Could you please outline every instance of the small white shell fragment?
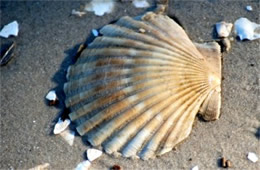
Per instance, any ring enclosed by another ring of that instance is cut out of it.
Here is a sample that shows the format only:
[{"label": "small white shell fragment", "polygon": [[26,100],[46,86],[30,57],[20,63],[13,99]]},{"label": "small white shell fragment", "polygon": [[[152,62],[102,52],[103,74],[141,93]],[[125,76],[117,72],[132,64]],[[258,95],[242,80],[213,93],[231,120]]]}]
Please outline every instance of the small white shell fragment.
[{"label": "small white shell fragment", "polygon": [[49,91],[50,92],[46,95],[46,99],[50,101],[54,101],[57,100],[57,96],[55,91],[53,90]]},{"label": "small white shell fragment", "polygon": [[225,38],[223,37],[228,37],[232,29],[233,25],[232,23],[228,23],[224,21],[221,22],[217,23],[216,24],[216,29],[218,36],[218,37]]},{"label": "small white shell fragment", "polygon": [[91,164],[91,162],[87,160],[86,161],[80,162],[75,169],[76,170],[88,170],[90,168]]},{"label": "small white shell fragment", "polygon": [[199,168],[197,164],[196,166],[192,167],[191,170],[199,170]]},{"label": "small white shell fragment", "polygon": [[49,163],[45,163],[40,165],[39,165],[33,168],[28,169],[30,170],[47,170],[49,168],[50,164]]},{"label": "small white shell fragment", "polygon": [[18,35],[19,29],[18,22],[16,21],[14,21],[4,26],[2,30],[0,32],[0,36],[6,38],[7,38],[11,35],[16,36]]},{"label": "small white shell fragment", "polygon": [[102,151],[101,151],[97,149],[92,148],[90,149],[89,149],[86,151],[88,160],[92,162],[94,160],[98,158],[102,155]]},{"label": "small white shell fragment", "polygon": [[73,145],[75,137],[75,132],[69,129],[66,129],[66,130],[60,133],[60,134],[65,141],[71,146]]},{"label": "small white shell fragment", "polygon": [[55,134],[59,134],[65,130],[69,125],[71,122],[69,119],[64,120],[64,122],[60,117],[57,123],[56,122],[53,133]]},{"label": "small white shell fragment", "polygon": [[239,18],[239,19],[235,21],[235,32],[241,40],[245,40],[245,39],[249,40],[253,40],[258,39],[260,38],[260,24],[255,24],[257,23],[252,22],[246,18]]},{"label": "small white shell fragment", "polygon": [[248,5],[247,7],[246,5],[246,10],[248,11],[252,11],[253,10],[252,6]]},{"label": "small white shell fragment", "polygon": [[249,152],[247,156],[247,158],[251,161],[255,163],[258,161],[258,158],[256,154],[252,152]]},{"label": "small white shell fragment", "polygon": [[86,4],[84,10],[87,11],[94,12],[94,14],[98,16],[102,16],[106,13],[110,13],[112,12],[114,7],[114,2],[116,1],[112,0],[92,0],[91,2]]},{"label": "small white shell fragment", "polygon": [[74,15],[79,16],[77,17],[81,17],[86,14],[86,12],[78,11],[74,9],[73,9],[71,14]]},{"label": "small white shell fragment", "polygon": [[96,37],[97,37],[99,33],[98,32],[96,29],[92,29],[92,34]]},{"label": "small white shell fragment", "polygon": [[133,2],[132,2],[135,7],[138,8],[145,8],[149,7],[149,3],[145,0],[133,0]]}]

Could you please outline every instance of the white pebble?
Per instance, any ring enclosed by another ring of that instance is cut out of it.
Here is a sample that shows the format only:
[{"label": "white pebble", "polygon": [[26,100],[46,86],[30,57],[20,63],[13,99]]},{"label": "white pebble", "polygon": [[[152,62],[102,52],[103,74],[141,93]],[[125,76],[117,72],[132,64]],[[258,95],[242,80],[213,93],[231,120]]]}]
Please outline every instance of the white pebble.
[{"label": "white pebble", "polygon": [[145,8],[149,7],[149,3],[145,0],[133,0],[133,2],[132,2],[135,7],[138,8]]},{"label": "white pebble", "polygon": [[102,16],[106,13],[111,13],[113,11],[115,2],[114,0],[92,0],[92,1],[86,4],[84,10],[87,11],[94,12],[94,14],[98,16]]},{"label": "white pebble", "polygon": [[0,32],[0,36],[6,38],[7,38],[11,35],[16,36],[18,35],[19,29],[18,22],[16,21],[14,21],[4,26],[2,30]]},{"label": "white pebble", "polygon": [[99,33],[98,32],[96,29],[92,29],[92,34],[96,37],[97,37]]},{"label": "white pebble", "polygon": [[57,100],[57,96],[55,91],[53,90],[49,91],[50,92],[46,95],[46,99],[50,101],[54,101]]},{"label": "white pebble", "polygon": [[232,29],[233,25],[232,23],[228,23],[224,21],[221,22],[217,23],[216,24],[216,30],[218,34],[218,37],[225,38],[223,37],[228,37]]},{"label": "white pebble", "polygon": [[256,154],[252,152],[249,152],[247,156],[247,158],[251,161],[255,163],[258,161],[258,158]]},{"label": "white pebble", "polygon": [[102,155],[102,151],[98,150],[99,149],[95,149],[91,148],[93,149],[89,149],[86,151],[88,160],[91,161],[95,160],[96,159]]},{"label": "white pebble", "polygon": [[191,170],[199,170],[199,168],[197,164],[196,166],[192,167]]},{"label": "white pebble", "polygon": [[87,160],[86,161],[80,162],[75,169],[76,170],[88,170],[90,168],[91,164],[91,162]]},{"label": "white pebble", "polygon": [[63,122],[60,117],[57,123],[56,122],[53,133],[55,134],[59,134],[65,130],[69,125],[71,122],[69,119],[64,120]]},{"label": "white pebble", "polygon": [[248,11],[252,11],[253,10],[252,6],[248,5],[247,7],[246,5],[246,10]]}]

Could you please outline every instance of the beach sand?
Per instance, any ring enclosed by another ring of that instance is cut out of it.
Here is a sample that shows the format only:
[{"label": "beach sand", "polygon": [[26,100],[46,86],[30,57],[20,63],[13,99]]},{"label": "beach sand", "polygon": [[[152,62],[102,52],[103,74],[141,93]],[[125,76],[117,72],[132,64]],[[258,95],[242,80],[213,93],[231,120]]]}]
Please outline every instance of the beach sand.
[{"label": "beach sand", "polygon": [[[91,34],[91,30],[99,28],[124,15],[135,16],[142,14],[146,9],[137,9],[128,2],[116,4],[116,9],[110,14],[99,17],[90,12],[81,18],[71,15],[72,9],[79,9],[85,2],[77,1],[73,2],[65,1],[48,2],[38,1],[15,1],[11,2],[1,1],[0,15],[1,19],[1,28],[16,19],[19,24],[19,36],[6,39],[1,38],[1,45],[10,41],[16,41],[17,45],[14,54],[14,58],[5,66],[0,68],[1,74],[1,124],[0,129],[1,139],[1,148],[0,169],[28,169],[44,163],[50,163],[50,169],[74,169],[78,163],[86,159],[84,152],[88,147],[80,136],[76,136],[73,146],[69,146],[61,137],[52,134],[53,127],[61,111],[62,103],[57,107],[51,107],[46,104],[45,97],[49,90],[53,89],[57,90],[58,94],[62,94],[62,86],[65,81],[66,69],[70,64],[79,44],[83,43]],[[235,38],[232,44],[230,52],[224,54],[223,61],[222,102],[221,116],[219,120],[211,122],[205,122],[197,119],[190,136],[175,150],[155,159],[146,161],[126,159],[121,157],[117,158],[106,154],[92,163],[91,169],[108,169],[117,163],[124,169],[143,169],[147,170],[156,169],[164,170],[173,169],[189,169],[197,164],[201,170],[216,169],[221,169],[219,165],[221,156],[231,160],[233,168],[238,170],[242,169],[255,170],[260,167],[260,161],[253,163],[247,159],[247,152],[255,152],[260,158],[260,144],[259,140],[260,132],[260,95],[259,91],[260,81],[260,40],[241,42]],[[250,1],[198,0],[169,1],[169,15],[175,15],[179,20],[192,40],[196,42],[212,41],[214,24],[222,20],[234,23],[239,17],[245,17],[254,22],[259,23],[259,1]],[[254,9],[250,12],[245,10],[246,5],[251,5]],[[64,96],[60,95],[60,101]],[[234,33],[230,36],[235,37]]]}]

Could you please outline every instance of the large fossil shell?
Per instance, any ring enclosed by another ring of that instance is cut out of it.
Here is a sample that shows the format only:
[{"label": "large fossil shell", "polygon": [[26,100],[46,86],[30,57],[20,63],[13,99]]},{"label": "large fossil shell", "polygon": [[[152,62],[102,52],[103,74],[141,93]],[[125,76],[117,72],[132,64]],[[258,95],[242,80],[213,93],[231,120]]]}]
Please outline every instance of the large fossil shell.
[{"label": "large fossil shell", "polygon": [[139,18],[122,17],[114,24],[104,26],[100,31],[103,36],[97,37],[83,52],[75,64],[69,67],[67,75],[68,82],[64,86],[66,97],[66,107],[71,108],[70,119],[78,124],[77,130],[80,135],[84,135],[93,146],[102,146],[107,153],[115,153],[119,152],[126,157],[139,157],[145,159],[166,153],[172,149],[190,134],[195,117],[199,111],[206,120],[213,120],[219,118],[220,102],[221,64],[219,48],[216,44],[202,45],[192,43],[182,28],[167,16],[150,12]]}]

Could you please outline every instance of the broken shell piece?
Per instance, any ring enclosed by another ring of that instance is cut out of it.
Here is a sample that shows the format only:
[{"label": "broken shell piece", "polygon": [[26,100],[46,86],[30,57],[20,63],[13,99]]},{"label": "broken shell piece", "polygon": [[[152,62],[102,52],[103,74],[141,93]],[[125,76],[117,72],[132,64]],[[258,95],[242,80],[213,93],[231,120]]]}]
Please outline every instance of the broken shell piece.
[{"label": "broken shell piece", "polygon": [[197,164],[196,166],[192,167],[191,170],[199,170],[199,168]]},{"label": "broken shell piece", "polygon": [[4,26],[2,30],[0,32],[0,36],[6,38],[7,38],[12,35],[15,36],[17,36],[19,31],[18,25],[17,21],[14,21],[10,23],[9,24]]},{"label": "broken shell piece", "polygon": [[53,133],[55,134],[59,134],[65,130],[69,125],[71,122],[69,119],[64,120],[64,122],[60,117],[57,123],[56,122]]},{"label": "broken shell piece", "polygon": [[216,24],[216,29],[218,36],[219,37],[221,38],[228,37],[232,29],[233,24],[232,23],[228,23],[224,21],[217,23]]},{"label": "broken shell piece", "polygon": [[88,170],[90,168],[91,164],[91,162],[87,160],[86,161],[80,162],[75,169],[76,170]]},{"label": "broken shell piece", "polygon": [[219,43],[221,44],[221,48],[222,52],[226,52],[230,51],[231,47],[231,43],[229,39],[227,38],[223,38],[225,39],[221,39]]},{"label": "broken shell piece", "polygon": [[235,32],[238,36],[240,40],[246,40],[244,39],[250,40],[254,40],[260,38],[260,24],[255,24],[257,23],[252,22],[246,18],[239,18],[239,19],[235,21]]},{"label": "broken shell piece", "polygon": [[86,12],[78,11],[74,9],[73,9],[71,14],[74,15],[79,16],[77,17],[81,17],[86,14]]},{"label": "broken shell piece", "polygon": [[145,29],[141,28],[139,30],[140,33],[145,33],[147,31]]},{"label": "broken shell piece", "polygon": [[92,0],[90,3],[86,4],[84,10],[87,11],[93,12],[98,16],[102,16],[106,13],[110,13],[112,12],[114,7],[114,2],[116,1],[112,0],[101,0],[95,1],[97,0]]},{"label": "broken shell piece", "polygon": [[49,163],[45,163],[40,165],[39,165],[33,168],[28,169],[30,170],[47,170],[49,168],[50,164]]},{"label": "broken shell piece", "polygon": [[256,163],[258,160],[258,158],[256,154],[252,152],[249,152],[247,158],[254,163]]},{"label": "broken shell piece", "polygon": [[[15,44],[13,41],[12,43],[7,45],[2,45],[1,49],[1,53],[0,66],[3,66],[7,64],[13,57],[14,56],[13,53],[15,45]],[[4,48],[2,52],[2,47]],[[6,46],[6,49],[5,47]]]},{"label": "broken shell piece", "polygon": [[248,11],[252,11],[253,10],[252,6],[248,5],[247,7],[246,5],[246,10]]},{"label": "broken shell piece", "polygon": [[96,37],[97,37],[99,33],[98,32],[96,29],[92,29],[92,34]]},{"label": "broken shell piece", "polygon": [[149,3],[145,0],[133,0],[133,2],[132,2],[135,7],[138,8],[145,8],[149,7]]},{"label": "broken shell piece", "polygon": [[60,134],[65,141],[71,146],[73,145],[75,137],[75,132],[69,129],[65,129],[67,130],[62,131]]},{"label": "broken shell piece", "polygon": [[49,105],[52,105],[50,106],[57,104],[58,100],[56,93],[54,90],[53,90],[49,91],[50,92],[46,95],[46,99],[49,101]]},{"label": "broken shell piece", "polygon": [[92,148],[90,149],[89,149],[86,151],[88,160],[92,162],[94,160],[98,158],[102,155],[102,151],[101,151],[97,149]]},{"label": "broken shell piece", "polygon": [[233,165],[231,165],[231,161],[230,160],[226,160],[225,157],[222,157],[221,160],[221,164],[223,168],[229,168]]}]

